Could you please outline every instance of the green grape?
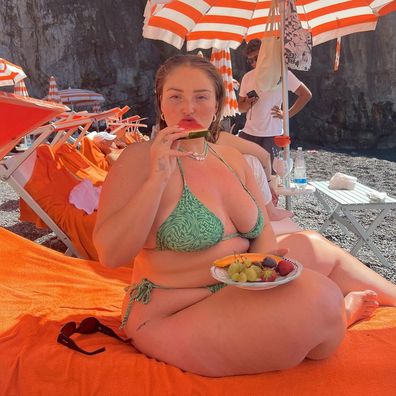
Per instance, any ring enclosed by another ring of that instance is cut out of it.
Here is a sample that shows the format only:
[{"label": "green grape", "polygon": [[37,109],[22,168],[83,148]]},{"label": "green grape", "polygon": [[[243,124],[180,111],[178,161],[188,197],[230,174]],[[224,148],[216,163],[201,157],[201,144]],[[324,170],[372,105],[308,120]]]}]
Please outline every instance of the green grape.
[{"label": "green grape", "polygon": [[256,273],[258,277],[261,275],[262,270],[258,265],[254,265],[254,263],[251,267]]},{"label": "green grape", "polygon": [[249,259],[245,259],[243,263],[246,268],[250,268],[252,264],[252,261]]},{"label": "green grape", "polygon": [[237,261],[236,261],[232,263],[231,264],[228,268],[228,274],[231,278],[233,274],[238,273],[239,273],[241,268],[240,267],[240,263]]},{"label": "green grape", "polygon": [[237,272],[231,275],[231,279],[236,282],[240,281],[239,280],[240,274]]},{"label": "green grape", "polygon": [[239,275],[238,283],[239,282],[247,282],[247,276],[245,272],[241,272]]},{"label": "green grape", "polygon": [[253,282],[257,280],[258,276],[254,268],[250,267],[245,270],[245,273],[248,281]]}]

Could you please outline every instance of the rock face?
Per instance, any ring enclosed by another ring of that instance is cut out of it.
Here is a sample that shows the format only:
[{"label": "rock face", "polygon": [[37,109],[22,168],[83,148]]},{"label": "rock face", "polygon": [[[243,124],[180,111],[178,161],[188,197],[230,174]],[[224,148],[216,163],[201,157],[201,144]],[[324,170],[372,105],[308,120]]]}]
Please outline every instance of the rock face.
[{"label": "rock face", "polygon": [[[116,105],[129,105],[133,112],[149,118],[150,126],[155,121],[153,101],[154,95],[153,83],[156,69],[168,57],[179,52],[174,48],[162,42],[142,39],[143,12],[146,0],[107,0],[65,2],[61,0],[33,0],[26,2],[15,0],[1,0],[0,25],[0,56],[22,66],[28,76],[27,85],[30,95],[41,98],[47,94],[49,77],[54,74],[60,90],[68,87],[91,89],[104,95],[106,99],[104,107],[109,108]],[[396,12],[381,19],[375,32],[360,33],[344,38],[342,44],[340,70],[336,73],[332,71],[335,48],[335,42],[323,44],[313,49],[313,65],[310,72],[296,74],[312,90],[314,97],[304,110],[291,121],[291,134],[300,140],[329,147],[348,148],[387,148],[396,147],[396,114],[393,107],[396,99],[396,74],[394,70],[396,49],[394,37],[396,33]],[[235,77],[240,79],[246,70],[241,48],[232,53]]]}]

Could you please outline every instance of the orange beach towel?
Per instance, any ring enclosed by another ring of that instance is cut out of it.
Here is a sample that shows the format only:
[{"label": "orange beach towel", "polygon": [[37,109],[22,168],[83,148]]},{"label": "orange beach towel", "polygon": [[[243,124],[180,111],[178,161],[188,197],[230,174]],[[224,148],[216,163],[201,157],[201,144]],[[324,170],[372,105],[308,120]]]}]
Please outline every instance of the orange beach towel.
[{"label": "orange beach towel", "polygon": [[0,228],[0,396],[72,395],[95,396],[144,395],[261,396],[300,396],[369,395],[394,396],[396,387],[396,308],[381,308],[371,320],[356,325],[347,332],[347,336],[339,349],[331,358],[320,361],[305,361],[297,367],[286,371],[224,378],[208,378],[184,372],[177,368],[147,357],[128,345],[99,333],[88,335],[72,335],[73,339],[82,347],[91,350],[105,345],[106,352],[92,356],[85,356],[56,343],[56,339],[62,325],[69,320],[80,322],[83,317],[94,316],[117,331],[120,323],[120,312],[125,286],[129,283],[132,268],[106,269],[97,262],[71,258],[33,243]]}]

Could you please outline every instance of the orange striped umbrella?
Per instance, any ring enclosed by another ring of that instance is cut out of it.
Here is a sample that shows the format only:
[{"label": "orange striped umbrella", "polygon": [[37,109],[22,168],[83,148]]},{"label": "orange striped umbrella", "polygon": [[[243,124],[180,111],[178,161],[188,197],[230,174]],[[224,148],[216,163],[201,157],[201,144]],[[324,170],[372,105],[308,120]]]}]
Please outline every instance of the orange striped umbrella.
[{"label": "orange striped umbrella", "polygon": [[370,5],[378,15],[385,15],[391,12],[396,11],[396,1],[394,0],[374,0]]},{"label": "orange striped umbrella", "polygon": [[17,82],[14,87],[14,94],[17,95],[27,97],[29,97],[29,95],[24,81],[22,80],[18,82]]},{"label": "orange striped umbrella", "polygon": [[100,94],[90,90],[79,89],[71,88],[66,89],[58,91],[62,104],[68,104],[74,106],[82,105],[83,106],[89,106],[101,103],[105,101],[105,98]]},{"label": "orange striped umbrella", "polygon": [[56,103],[60,103],[61,101],[58,91],[56,80],[54,76],[51,76],[49,82],[49,89],[48,94],[46,98],[47,101],[55,102]]},{"label": "orange striped umbrella", "polygon": [[[157,1],[149,1],[145,11],[145,23],[143,29],[143,37],[162,40],[180,49],[185,41],[187,41],[187,51],[191,51],[197,48],[237,48],[244,40],[248,42],[254,38],[261,38],[269,20],[268,16],[272,1],[264,0],[214,0],[210,1],[198,0],[187,1],[183,0],[163,0],[159,5]],[[374,30],[377,22],[377,17],[370,5],[373,0],[336,0],[332,1],[314,0],[296,0],[297,10],[303,27],[311,31],[314,45],[355,32]]]},{"label": "orange striped umbrella", "polygon": [[239,112],[238,105],[234,89],[232,68],[230,50],[228,49],[218,50],[214,48],[212,50],[210,62],[217,68],[221,75],[223,79],[224,84],[226,91],[226,96],[224,108],[223,113],[223,117],[231,116],[235,116]]},{"label": "orange striped umbrella", "polygon": [[27,77],[21,67],[14,64],[0,57],[0,86],[11,86]]}]

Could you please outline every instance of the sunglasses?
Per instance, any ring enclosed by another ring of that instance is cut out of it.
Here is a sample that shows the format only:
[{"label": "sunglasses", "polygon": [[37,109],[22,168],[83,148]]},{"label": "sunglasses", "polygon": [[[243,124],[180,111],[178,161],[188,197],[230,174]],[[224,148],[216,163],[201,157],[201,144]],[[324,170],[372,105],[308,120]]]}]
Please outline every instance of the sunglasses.
[{"label": "sunglasses", "polygon": [[89,317],[84,319],[83,319],[81,323],[77,326],[76,322],[72,321],[65,324],[61,329],[59,334],[57,338],[57,342],[71,349],[87,355],[93,355],[106,351],[105,347],[102,347],[96,350],[92,351],[87,351],[78,346],[73,339],[69,338],[75,333],[86,334],[92,334],[98,332],[102,333],[109,336],[117,339],[125,343],[130,342],[130,338],[125,340],[120,337],[110,328],[106,326],[99,322],[99,320],[94,317]]},{"label": "sunglasses", "polygon": [[254,63],[257,63],[258,57],[258,55],[257,55],[253,57],[248,58],[250,57],[247,58],[247,63],[251,65]]}]

